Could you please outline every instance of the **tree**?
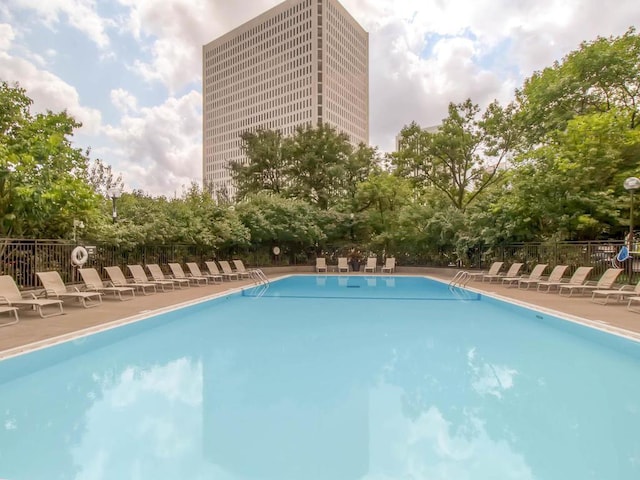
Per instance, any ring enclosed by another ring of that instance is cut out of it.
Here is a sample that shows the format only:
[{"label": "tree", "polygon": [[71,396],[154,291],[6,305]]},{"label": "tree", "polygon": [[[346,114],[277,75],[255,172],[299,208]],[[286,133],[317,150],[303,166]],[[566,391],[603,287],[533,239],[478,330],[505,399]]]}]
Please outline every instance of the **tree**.
[{"label": "tree", "polygon": [[520,121],[527,125],[525,132],[529,145],[535,145],[541,142],[548,133],[565,128],[568,121],[576,116],[588,114],[607,112],[612,109],[626,110],[630,112],[628,128],[633,130],[638,124],[638,109],[640,105],[640,36],[636,35],[635,28],[631,28],[621,37],[598,38],[594,41],[582,43],[578,49],[572,52],[554,65],[536,73],[526,80],[523,87],[516,92]]},{"label": "tree", "polygon": [[540,241],[549,239],[574,240],[591,239],[622,235],[620,208],[624,207],[626,214],[626,203],[621,200],[628,197],[622,186],[623,179],[637,171],[637,160],[627,153],[640,144],[640,131],[628,129],[628,113],[612,110],[607,112],[578,116],[568,121],[565,130],[550,134],[548,142],[522,155],[508,176],[502,188],[496,190],[472,214],[479,236],[483,236],[488,243],[498,243],[506,241]]},{"label": "tree", "polygon": [[393,156],[393,162],[399,173],[426,187],[433,187],[443,192],[455,207],[464,211],[470,203],[490,185],[498,180],[503,163],[514,153],[518,137],[518,130],[513,123],[513,107],[502,108],[497,102],[492,103],[480,116],[480,108],[469,100],[459,104],[449,104],[449,114],[435,133],[424,130],[414,123],[401,130],[400,149]]},{"label": "tree", "polygon": [[[94,191],[107,198],[109,197],[109,189],[116,188],[122,190],[124,186],[122,175],[114,175],[111,166],[98,159],[96,159],[88,166],[86,179],[89,184],[93,187]],[[88,159],[90,155],[90,149],[87,149],[85,155]]]},{"label": "tree", "polygon": [[100,199],[85,180],[88,160],[81,150],[72,147],[71,140],[74,130],[81,125],[65,112],[31,115],[29,109],[31,102],[22,88],[2,82],[0,86],[0,209],[0,236],[24,236],[38,238],[62,238],[72,231],[73,219],[95,218],[99,211]]},{"label": "tree", "polygon": [[321,225],[321,219],[322,215],[317,208],[300,199],[292,199],[273,194],[268,194],[263,192],[249,197],[243,202],[236,205],[236,211],[242,222],[250,231],[251,243],[256,251],[260,246],[270,249],[277,244],[285,255],[288,251],[299,252],[312,248],[317,244],[325,240],[326,236]]},{"label": "tree", "polygon": [[[408,204],[411,199],[411,189],[407,180],[384,171],[379,171],[369,176],[367,180],[359,184],[356,200],[357,222],[366,224],[370,229],[373,245],[388,250],[392,247],[391,243],[392,233],[397,230],[398,214],[404,205]],[[366,215],[366,223],[361,220],[362,215]]]},{"label": "tree", "polygon": [[248,195],[258,193],[262,191],[268,191],[278,194],[284,191],[287,183],[290,157],[287,152],[287,142],[280,131],[260,130],[256,132],[246,132],[241,135],[241,149],[247,158],[247,162],[232,162],[230,166],[231,175],[237,188],[236,197],[239,201]]},{"label": "tree", "polygon": [[353,152],[353,148],[346,134],[338,132],[326,123],[315,128],[307,125],[298,127],[292,140],[290,153],[291,157],[291,184],[290,195],[308,202],[323,210],[327,209],[339,198],[343,196],[346,180],[345,169],[350,156]]}]

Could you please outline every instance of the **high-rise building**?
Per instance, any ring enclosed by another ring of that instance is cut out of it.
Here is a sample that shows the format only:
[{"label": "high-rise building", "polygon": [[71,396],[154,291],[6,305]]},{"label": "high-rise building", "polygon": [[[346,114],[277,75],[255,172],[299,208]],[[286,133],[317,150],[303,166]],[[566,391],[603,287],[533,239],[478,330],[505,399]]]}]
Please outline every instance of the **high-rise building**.
[{"label": "high-rise building", "polygon": [[278,130],[290,136],[298,125],[326,123],[349,135],[353,144],[369,142],[368,34],[337,0],[288,0],[203,46],[203,182],[215,192],[233,193],[235,189],[228,168],[230,162],[246,160],[242,153],[240,134],[261,129]]}]

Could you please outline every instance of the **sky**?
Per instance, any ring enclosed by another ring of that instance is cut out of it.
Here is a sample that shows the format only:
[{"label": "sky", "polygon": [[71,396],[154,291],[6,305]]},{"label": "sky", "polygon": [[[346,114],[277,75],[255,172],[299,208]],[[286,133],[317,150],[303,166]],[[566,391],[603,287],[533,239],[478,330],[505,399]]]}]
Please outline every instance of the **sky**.
[{"label": "sky", "polygon": [[[2,0],[0,7],[0,80],[19,84],[33,100],[32,112],[66,111],[83,124],[73,138],[76,148],[91,148],[90,158],[99,158],[124,178],[125,190],[139,189],[150,195],[180,196],[192,182],[202,182],[202,46],[277,4],[278,0]],[[396,136],[404,126],[414,121],[425,127],[436,125],[447,115],[447,104],[470,99],[483,108],[495,99],[506,105],[526,79],[579,47],[581,42],[623,34],[631,25],[640,25],[639,0],[618,0],[608,3],[597,0],[341,0],[348,11],[369,32],[370,60],[370,143],[382,152],[393,151]]]}]

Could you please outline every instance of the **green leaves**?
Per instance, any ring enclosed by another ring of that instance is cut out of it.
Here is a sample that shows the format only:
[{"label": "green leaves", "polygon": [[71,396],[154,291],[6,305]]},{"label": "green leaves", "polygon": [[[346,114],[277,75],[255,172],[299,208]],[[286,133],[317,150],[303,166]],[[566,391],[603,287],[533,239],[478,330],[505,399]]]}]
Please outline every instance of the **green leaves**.
[{"label": "green leaves", "polygon": [[40,238],[63,238],[71,232],[74,218],[87,218],[99,208],[100,199],[84,180],[88,159],[79,150],[72,148],[69,137],[79,124],[64,112],[40,114],[32,117],[29,111],[30,101],[23,90],[3,82],[0,89],[0,236],[16,236]]},{"label": "green leaves", "polygon": [[241,200],[248,196],[264,192],[269,192],[303,200],[323,210],[354,198],[358,182],[363,181],[374,167],[376,150],[362,145],[354,149],[346,135],[325,124],[313,127],[307,125],[298,127],[294,135],[286,138],[278,131],[262,130],[254,133],[248,132],[242,135],[242,148],[248,159],[248,163],[231,165],[232,176],[237,186],[237,199]]},{"label": "green leaves", "polygon": [[437,129],[429,131],[421,129],[415,122],[402,130],[399,151],[393,155],[393,162],[400,174],[408,177],[421,189],[432,187],[444,193],[454,207],[463,211],[490,185],[499,179],[501,166],[512,153],[517,143],[516,131],[512,122],[512,107],[504,109],[494,102],[480,115],[480,108],[468,100],[460,104],[449,104],[449,115]]}]

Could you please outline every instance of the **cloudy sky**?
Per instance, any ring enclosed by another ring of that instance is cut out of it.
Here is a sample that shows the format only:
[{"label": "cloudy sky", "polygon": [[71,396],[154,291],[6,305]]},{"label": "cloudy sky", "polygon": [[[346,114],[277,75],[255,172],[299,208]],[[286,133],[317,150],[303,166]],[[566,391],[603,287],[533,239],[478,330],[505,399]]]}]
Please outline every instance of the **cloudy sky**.
[{"label": "cloudy sky", "polygon": [[[93,158],[101,158],[124,177],[126,189],[141,189],[153,195],[178,195],[193,181],[201,183],[201,46],[280,2],[276,0],[3,0],[0,4],[0,80],[19,83],[34,101],[34,111],[65,109],[84,125],[74,138],[77,147],[91,147]],[[632,25],[640,25],[639,0],[617,0],[608,4],[599,0],[342,0],[343,4],[370,34],[370,142],[386,152],[393,148],[395,135],[408,123],[414,120],[424,126],[436,125],[446,114],[446,104],[470,98],[483,107],[495,98],[506,103],[524,79],[578,47],[581,41],[624,33]]]}]

